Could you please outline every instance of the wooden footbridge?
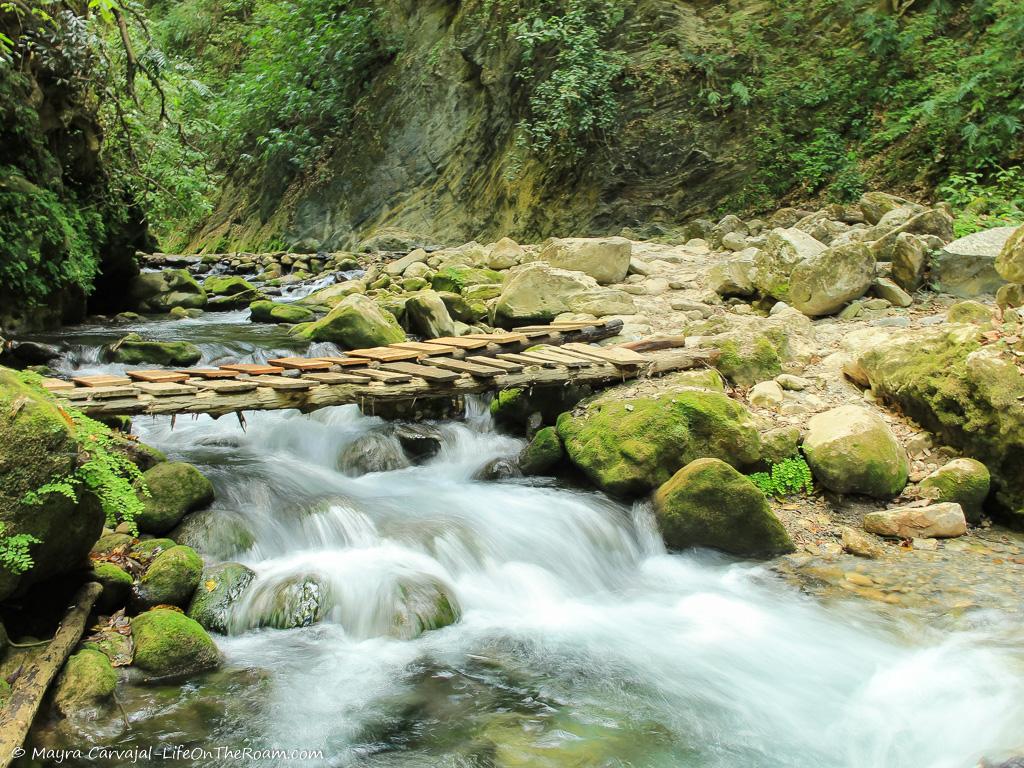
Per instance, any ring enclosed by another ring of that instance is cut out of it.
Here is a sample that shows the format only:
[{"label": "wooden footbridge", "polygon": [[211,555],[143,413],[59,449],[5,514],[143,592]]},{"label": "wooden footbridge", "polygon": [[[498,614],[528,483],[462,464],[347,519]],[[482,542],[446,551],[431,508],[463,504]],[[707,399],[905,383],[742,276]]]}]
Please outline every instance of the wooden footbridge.
[{"label": "wooden footbridge", "polygon": [[621,320],[522,327],[510,332],[449,337],[348,351],[342,356],[277,358],[262,364],[227,364],[212,368],[127,370],[124,375],[76,376],[69,380],[45,378],[43,386],[89,416],[207,414],[215,416],[250,410],[298,409],[306,412],[329,406],[356,403],[371,411],[373,403],[452,397],[515,387],[558,386],[570,383],[608,384],[634,377],[697,366],[711,361],[710,353],[678,349],[645,355],[623,347],[601,347],[588,343],[616,335],[622,328]]}]

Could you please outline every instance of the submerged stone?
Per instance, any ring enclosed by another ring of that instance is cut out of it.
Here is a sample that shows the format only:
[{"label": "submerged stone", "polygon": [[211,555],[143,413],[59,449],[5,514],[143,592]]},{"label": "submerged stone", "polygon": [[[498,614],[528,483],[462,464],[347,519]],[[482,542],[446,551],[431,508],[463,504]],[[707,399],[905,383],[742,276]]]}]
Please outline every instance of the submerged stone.
[{"label": "submerged stone", "polygon": [[228,631],[231,606],[242,594],[256,576],[250,568],[238,563],[222,563],[203,570],[199,582],[188,609],[188,615],[199,623],[207,630],[224,634]]}]

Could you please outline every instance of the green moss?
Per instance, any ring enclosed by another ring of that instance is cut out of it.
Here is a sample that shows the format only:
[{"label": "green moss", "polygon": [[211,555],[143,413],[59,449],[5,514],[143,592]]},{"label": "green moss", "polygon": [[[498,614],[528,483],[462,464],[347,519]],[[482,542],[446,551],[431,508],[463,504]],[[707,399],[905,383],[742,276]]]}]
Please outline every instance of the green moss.
[{"label": "green moss", "polygon": [[154,677],[185,675],[218,667],[221,662],[221,655],[213,641],[203,628],[197,622],[181,613],[170,609],[153,609],[137,616],[132,621],[132,635],[135,643],[134,666]]},{"label": "green moss", "polygon": [[199,583],[188,609],[188,615],[210,631],[227,633],[229,624],[230,610],[232,603],[237,600],[253,580],[255,573],[245,566],[237,563],[222,563],[203,570]]},{"label": "green moss", "polygon": [[490,413],[496,424],[506,430],[520,434],[524,433],[528,426],[553,425],[560,414],[574,407],[578,402],[593,393],[589,387],[570,383],[563,386],[507,389],[496,393],[489,406]]},{"label": "green moss", "polygon": [[249,305],[251,321],[256,322],[298,324],[310,322],[314,320],[316,316],[312,310],[295,304],[281,303],[265,300],[253,302]]},{"label": "green moss", "polygon": [[107,656],[96,650],[85,649],[76,653],[69,658],[57,682],[54,697],[54,702],[59,711],[66,716],[83,713],[83,710],[92,710],[105,707],[112,702],[118,679],[118,675]]},{"label": "green moss", "polygon": [[767,335],[757,335],[752,340],[742,342],[727,340],[719,346],[721,354],[716,364],[719,371],[732,382],[741,386],[751,386],[759,382],[771,379],[782,372],[779,348]]},{"label": "green moss", "polygon": [[194,344],[182,341],[174,342],[149,341],[143,339],[138,333],[131,333],[105,349],[105,356],[110,361],[130,365],[150,364],[169,367],[189,367],[199,362],[202,356],[201,350]]},{"label": "green moss", "polygon": [[556,429],[552,427],[545,427],[537,432],[529,444],[524,448],[519,457],[519,465],[522,472],[526,475],[540,475],[545,474],[555,467],[564,457],[564,449]]},{"label": "green moss", "polygon": [[236,276],[210,276],[204,280],[202,285],[204,290],[209,294],[221,296],[230,296],[249,291],[256,291],[255,287],[243,278]]},{"label": "green moss", "polygon": [[203,567],[202,558],[189,546],[177,545],[157,555],[147,569],[140,580],[138,591],[139,598],[143,603],[151,606],[160,605],[186,606],[190,601],[199,583]]},{"label": "green moss", "polygon": [[380,307],[372,298],[357,293],[346,297],[322,319],[307,325],[297,326],[292,333],[311,341],[325,341],[339,344],[349,349],[354,349],[381,346],[404,341],[407,337],[394,315]]},{"label": "green moss", "polygon": [[432,288],[436,291],[443,292],[461,293],[464,288],[468,286],[486,284],[500,284],[503,278],[501,273],[493,270],[466,266],[451,266],[440,270],[435,274],[431,281]]},{"label": "green moss", "polygon": [[132,576],[115,564],[107,562],[98,562],[93,564],[93,579],[102,585],[103,590],[97,602],[97,608],[102,611],[110,612],[126,606],[130,597],[133,584]]},{"label": "green moss", "polygon": [[984,464],[972,459],[955,459],[937,470],[921,481],[920,488],[929,497],[941,502],[951,502],[960,504],[969,523],[976,523],[980,521],[983,505],[990,491],[991,483],[990,474]]},{"label": "green moss", "polygon": [[986,325],[993,322],[993,309],[977,301],[960,301],[951,306],[947,313],[947,320],[951,323],[969,323],[981,325]]},{"label": "green moss", "polygon": [[175,527],[187,513],[211,502],[214,496],[213,485],[193,465],[181,462],[163,462],[146,471],[142,478],[149,491],[149,496],[143,498],[144,508],[137,520],[140,531],[158,535],[165,534]]}]

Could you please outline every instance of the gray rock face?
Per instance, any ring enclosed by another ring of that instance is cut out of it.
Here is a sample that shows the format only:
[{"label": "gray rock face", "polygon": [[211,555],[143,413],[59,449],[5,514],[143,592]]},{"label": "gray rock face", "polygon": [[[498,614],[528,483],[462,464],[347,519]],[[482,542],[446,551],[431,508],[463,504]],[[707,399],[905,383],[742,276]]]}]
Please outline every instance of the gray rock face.
[{"label": "gray rock face", "polygon": [[996,270],[996,259],[1014,232],[1015,227],[1000,227],[972,234],[949,243],[934,256],[932,262],[932,280],[938,290],[962,298],[971,298],[986,294],[994,294],[1006,281]]}]

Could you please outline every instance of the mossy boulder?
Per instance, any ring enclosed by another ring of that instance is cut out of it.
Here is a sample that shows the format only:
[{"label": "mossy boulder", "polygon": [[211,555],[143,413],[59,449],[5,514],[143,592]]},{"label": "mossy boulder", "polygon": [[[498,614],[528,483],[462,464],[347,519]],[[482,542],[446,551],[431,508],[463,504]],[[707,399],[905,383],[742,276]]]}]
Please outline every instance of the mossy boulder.
[{"label": "mossy boulder", "polygon": [[159,272],[142,273],[135,277],[129,287],[128,298],[140,312],[164,313],[177,306],[185,308],[203,308],[207,301],[207,293],[185,269],[170,269]]},{"label": "mossy boulder", "polygon": [[92,718],[108,710],[112,703],[118,679],[118,675],[107,656],[96,650],[85,649],[73,654],[66,663],[58,679],[54,694],[54,704],[63,717]]},{"label": "mossy boulder", "polygon": [[437,294],[445,305],[452,318],[464,323],[475,324],[485,320],[487,316],[487,307],[484,301],[480,299],[471,299],[459,294],[451,292],[442,292]]},{"label": "mossy boulder", "polygon": [[783,358],[780,341],[775,333],[754,333],[732,338],[727,338],[713,345],[721,351],[716,366],[721,374],[735,384],[748,387],[765,380],[771,379],[782,372]]},{"label": "mossy boulder", "polygon": [[139,601],[146,606],[166,605],[187,606],[199,584],[204,562],[191,546],[177,545],[157,555],[153,560],[141,578],[137,590]]},{"label": "mossy boulder", "polygon": [[519,456],[519,466],[524,475],[542,475],[547,473],[561,462],[565,455],[564,448],[555,427],[546,427],[539,430],[528,445],[523,449]]},{"label": "mossy boulder", "polygon": [[315,320],[316,314],[309,308],[290,303],[275,302],[266,300],[252,302],[249,306],[250,312],[250,320],[254,322],[288,324],[296,324],[310,322]]},{"label": "mossy boulder", "polygon": [[136,519],[139,531],[162,536],[175,527],[187,513],[210,503],[215,498],[212,483],[193,465],[182,462],[163,462],[143,473],[143,479],[149,491],[149,496],[142,496],[144,510]]},{"label": "mossy boulder", "polygon": [[133,536],[126,534],[113,532],[101,536],[92,546],[91,551],[95,555],[107,556],[118,550],[122,550],[126,553],[130,551],[135,540]]},{"label": "mossy boulder", "polygon": [[136,616],[132,621],[132,636],[135,644],[134,665],[148,675],[155,677],[164,677],[186,675],[215,668],[221,664],[222,658],[220,652],[211,638],[199,623],[176,610],[160,608],[151,610]]},{"label": "mossy boulder", "polygon": [[230,276],[222,275],[220,276],[210,276],[205,279],[202,286],[208,295],[225,296],[232,296],[256,290],[255,286],[239,276]]},{"label": "mossy boulder", "polygon": [[503,277],[499,272],[490,269],[473,267],[461,265],[456,265],[440,269],[433,277],[431,281],[432,287],[435,291],[461,293],[463,289],[469,286],[487,284],[501,284]]},{"label": "mossy boulder", "polygon": [[179,543],[191,546],[202,554],[220,560],[235,558],[252,548],[255,542],[249,521],[241,514],[235,511],[211,508],[189,514],[171,531],[170,536]]},{"label": "mossy boulder", "polygon": [[787,532],[771,510],[766,498],[750,479],[722,460],[715,458],[702,458],[691,462],[677,472],[657,490],[654,496],[655,515],[666,544],[670,549],[683,549],[691,547],[707,547],[744,557],[770,557],[794,551],[795,547]]},{"label": "mossy boulder", "polygon": [[561,413],[571,409],[584,398],[592,394],[592,389],[586,385],[570,384],[556,387],[512,388],[501,390],[494,395],[489,407],[491,416],[496,424],[503,429],[520,434],[534,430],[542,425],[553,425]]},{"label": "mossy boulder", "polygon": [[303,576],[299,575],[273,585],[267,585],[252,602],[254,627],[270,627],[280,629],[287,629],[310,626],[319,621],[327,598],[327,588],[319,577],[312,575]]},{"label": "mossy boulder", "polygon": [[241,595],[256,576],[252,570],[239,563],[222,563],[204,569],[188,609],[188,615],[199,623],[207,630],[220,633],[227,633],[231,606]]},{"label": "mossy boulder", "polygon": [[115,564],[107,562],[98,562],[93,564],[93,580],[101,584],[103,590],[96,603],[97,610],[108,613],[128,605],[133,585],[133,577]]},{"label": "mossy boulder", "polygon": [[739,403],[720,393],[695,390],[682,390],[653,398],[642,398],[626,401],[615,393],[600,396],[576,411],[559,416],[557,427],[568,457],[599,487],[612,495],[623,497],[639,496],[664,483],[683,466],[699,458],[714,457],[740,468],[753,465],[760,459],[760,439],[750,412]]},{"label": "mossy boulder", "polygon": [[824,244],[800,230],[793,228],[778,228],[769,233],[763,245],[754,257],[754,266],[751,277],[754,285],[763,296],[771,297],[781,301],[790,302],[790,276],[796,266],[800,263],[819,256],[827,248]]},{"label": "mossy boulder", "polygon": [[386,345],[403,341],[407,338],[394,315],[381,308],[372,298],[357,293],[346,297],[322,319],[296,330],[297,335],[310,341],[331,342],[349,349],[355,349]]},{"label": "mossy boulder", "polygon": [[104,348],[103,355],[108,361],[131,365],[150,364],[171,367],[189,367],[200,361],[203,353],[197,346],[188,342],[167,342],[146,340],[136,332],[127,335],[117,342]]},{"label": "mossy boulder", "polygon": [[857,363],[877,397],[897,406],[908,416],[939,437],[942,443],[954,446],[985,465],[991,474],[995,505],[1012,520],[1024,522],[1024,395],[1024,377],[1013,359],[995,347],[982,347],[978,328],[971,326],[954,326],[920,332],[874,346],[859,357]]},{"label": "mossy boulder", "polygon": [[303,306],[326,307],[333,308],[343,301],[347,296],[358,294],[365,294],[367,285],[361,280],[350,280],[333,284],[312,293],[300,299],[296,303]]},{"label": "mossy boulder", "polygon": [[959,458],[949,462],[922,480],[919,487],[924,495],[939,502],[952,502],[960,505],[968,522],[975,523],[980,521],[984,503],[989,494],[991,486],[991,476],[985,465],[976,460],[968,458]]},{"label": "mossy boulder", "polygon": [[847,405],[817,415],[810,419],[803,445],[803,450],[816,481],[829,490],[843,494],[854,493],[883,499],[895,497],[906,485],[909,472],[909,460],[906,452],[886,423],[878,415],[864,407]]},{"label": "mossy boulder", "polygon": [[969,300],[958,302],[952,305],[947,312],[947,321],[954,324],[971,323],[979,325],[990,324],[993,320],[993,309],[978,301]]},{"label": "mossy boulder", "polygon": [[35,564],[28,572],[16,575],[0,567],[0,600],[7,598],[17,590],[87,565],[87,555],[103,530],[105,516],[95,498],[86,493],[80,493],[79,500],[74,501],[60,494],[50,494],[39,504],[27,503],[26,495],[53,481],[66,476],[77,468],[80,451],[75,427],[47,394],[27,384],[13,371],[0,367],[0,522],[5,536],[24,534],[33,536],[41,542],[30,546],[30,552]]},{"label": "mossy boulder", "polygon": [[162,552],[167,550],[177,545],[178,541],[172,538],[150,538],[138,541],[131,546],[131,553],[134,558],[145,562],[151,560]]},{"label": "mossy boulder", "polygon": [[778,464],[788,458],[799,456],[801,436],[799,428],[782,426],[768,430],[761,434],[762,460],[766,465]]},{"label": "mossy boulder", "polygon": [[1004,245],[995,261],[995,268],[1001,277],[1010,283],[1024,283],[1024,225],[1013,232],[1013,233]]},{"label": "mossy boulder", "polygon": [[447,306],[438,293],[434,291],[421,291],[409,297],[405,304],[405,311],[409,326],[416,333],[428,339],[444,337],[456,335],[456,327],[453,319],[449,313]]}]

